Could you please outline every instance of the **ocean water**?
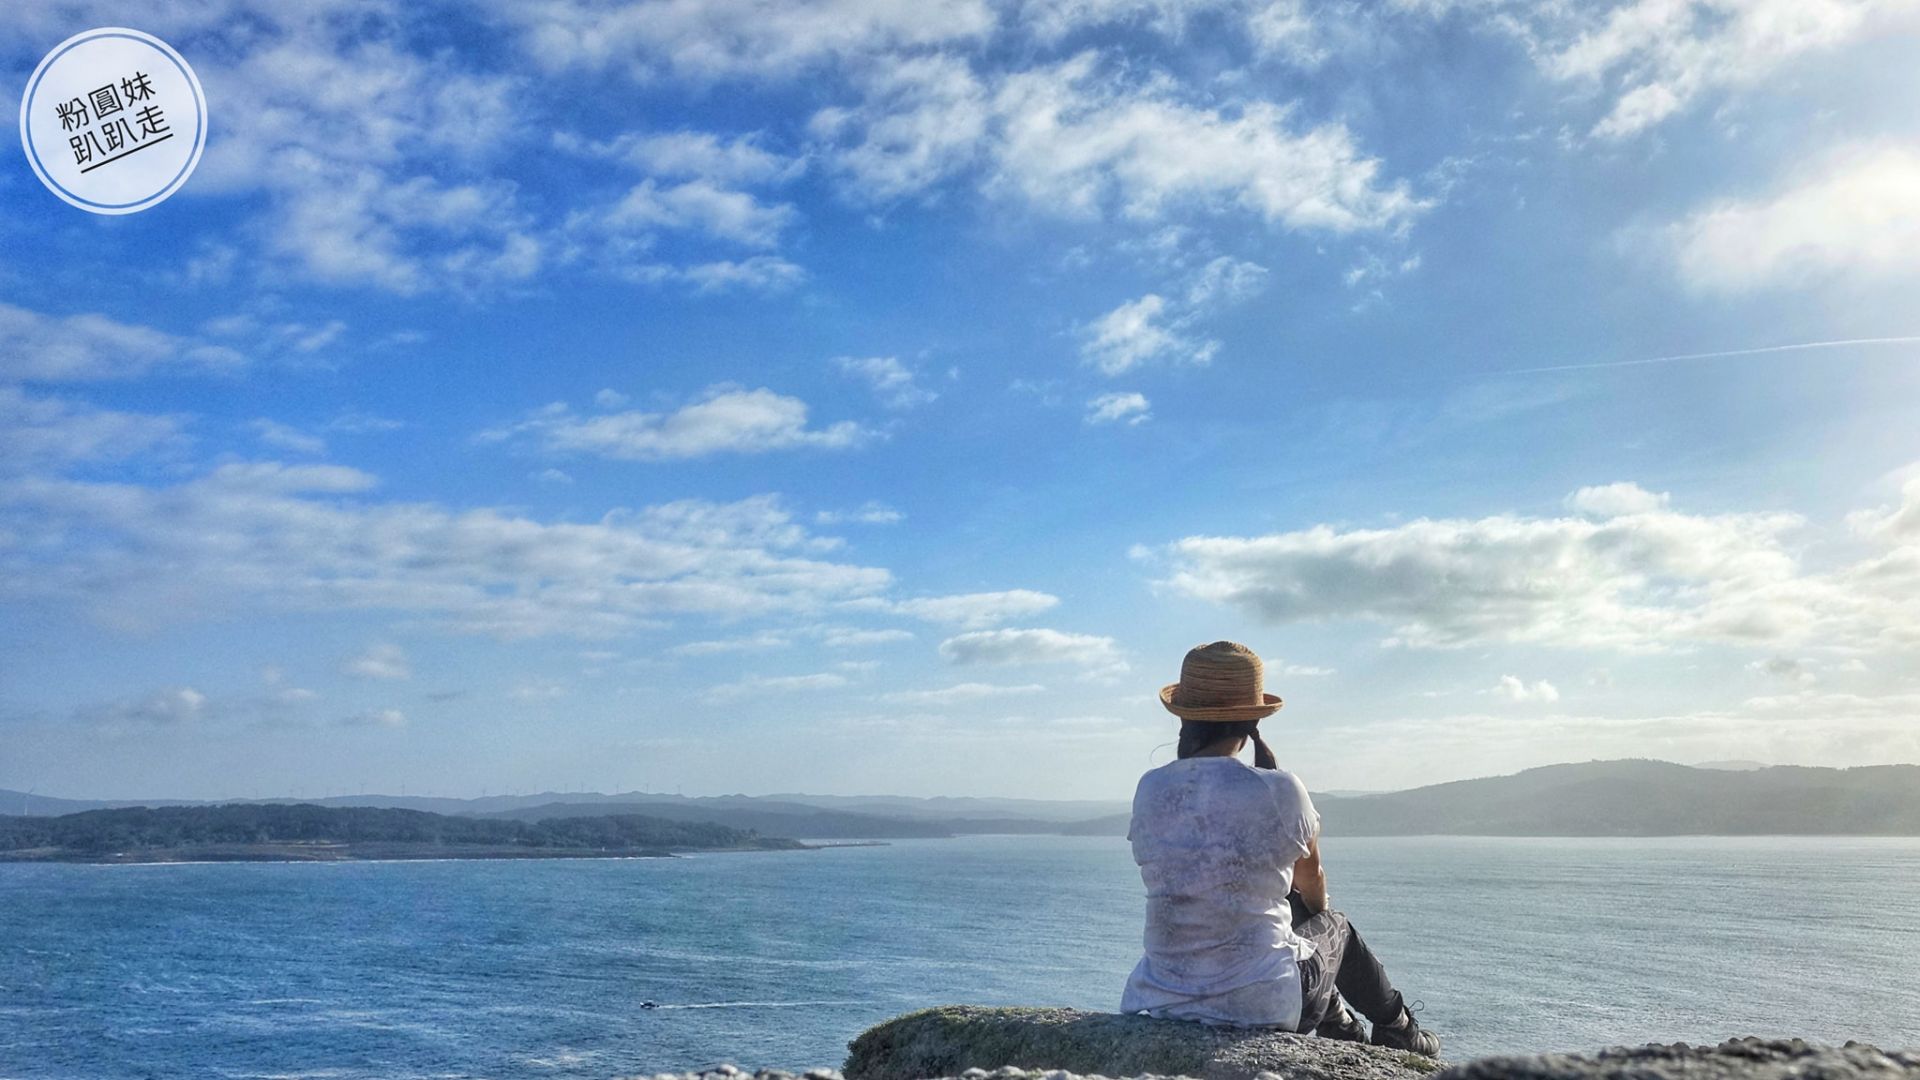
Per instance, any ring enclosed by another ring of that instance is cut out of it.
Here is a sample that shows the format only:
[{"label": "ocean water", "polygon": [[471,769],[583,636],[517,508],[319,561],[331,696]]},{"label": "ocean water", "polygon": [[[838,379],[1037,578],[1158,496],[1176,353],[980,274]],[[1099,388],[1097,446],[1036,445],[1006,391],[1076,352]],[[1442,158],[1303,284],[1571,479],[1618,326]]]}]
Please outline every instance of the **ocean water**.
[{"label": "ocean water", "polygon": [[[946,1002],[1057,1004],[1111,1010],[1137,953],[1143,903],[1125,841],[1110,838],[989,837],[809,851],[642,860],[0,867],[0,1079],[220,1078],[603,1077],[728,1062],[794,1068],[840,1064],[851,1035],[905,1010]],[[1796,838],[1582,839],[1330,839],[1325,850],[1333,892],[1456,1060],[1474,1055],[1661,1041],[1707,1042],[1748,1032],[1920,1046],[1920,840]]]}]

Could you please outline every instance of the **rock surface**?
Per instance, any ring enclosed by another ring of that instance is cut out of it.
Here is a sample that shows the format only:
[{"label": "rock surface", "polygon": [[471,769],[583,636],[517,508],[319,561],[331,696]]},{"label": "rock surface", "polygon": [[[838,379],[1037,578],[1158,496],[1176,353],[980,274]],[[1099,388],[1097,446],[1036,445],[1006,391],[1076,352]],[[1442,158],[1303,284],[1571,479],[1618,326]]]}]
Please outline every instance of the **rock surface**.
[{"label": "rock surface", "polygon": [[1593,1053],[1489,1057],[1454,1066],[1434,1075],[1433,1080],[1920,1080],[1920,1051],[1886,1051],[1851,1041],[1841,1048],[1792,1040],[1743,1039],[1729,1040],[1716,1046],[1658,1045],[1603,1050]]},{"label": "rock surface", "polygon": [[[906,1015],[867,1031],[854,1042],[843,1080],[1106,1080],[1107,1076],[1142,1080],[1173,1080],[1177,1077],[1326,1077],[1332,1080],[1418,1076],[1430,1080],[1920,1080],[1920,1051],[1884,1051],[1857,1042],[1835,1047],[1794,1040],[1735,1039],[1715,1046],[1651,1045],[1586,1053],[1488,1057],[1430,1072],[1438,1064],[1412,1055],[1286,1034],[1218,1031],[1201,1026],[1060,1009],[996,1009],[950,1007]],[[1033,1057],[1027,1067],[939,1064],[934,1058],[974,1053],[979,1061],[1013,1051],[1089,1053],[1116,1049],[1115,1043],[1140,1057],[1116,1057],[1103,1064],[1068,1064],[1066,1058]],[[803,1074],[722,1066],[697,1073],[657,1075],[649,1080],[842,1080],[840,1072],[818,1068]],[[1006,1037],[1011,1026],[1039,1027],[1028,1043]],[[962,1043],[960,1037],[985,1032],[1002,1041]],[[1179,1043],[1188,1044],[1188,1065],[1176,1064]],[[1246,1070],[1260,1060],[1277,1067]],[[1170,1023],[1177,1031],[1150,1030]],[[1151,1056],[1160,1064],[1137,1064]],[[1120,1027],[1091,1021],[1119,1021]],[[1341,1065],[1342,1052],[1354,1055]]]},{"label": "rock surface", "polygon": [[1048,1009],[945,1006],[908,1014],[871,1028],[852,1041],[844,1071],[846,1080],[912,1080],[960,1076],[970,1070],[1022,1069],[1122,1077],[1152,1075],[1197,1077],[1206,1080],[1252,1080],[1266,1072],[1288,1080],[1421,1080],[1441,1065],[1420,1055],[1290,1033],[1210,1027],[1194,1023],[1060,1008]]}]

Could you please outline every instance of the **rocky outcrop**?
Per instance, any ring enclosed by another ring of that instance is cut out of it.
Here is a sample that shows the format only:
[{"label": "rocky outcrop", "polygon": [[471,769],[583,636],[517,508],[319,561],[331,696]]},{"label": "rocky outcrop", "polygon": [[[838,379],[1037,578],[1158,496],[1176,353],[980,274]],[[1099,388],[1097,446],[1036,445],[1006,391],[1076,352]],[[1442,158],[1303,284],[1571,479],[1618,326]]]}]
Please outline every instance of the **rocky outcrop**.
[{"label": "rocky outcrop", "polygon": [[1448,1067],[1414,1054],[1287,1033],[1209,1027],[1193,1023],[1063,1009],[946,1006],[907,1014],[868,1030],[851,1042],[844,1080],[1080,1080],[1084,1077],[1135,1078],[1194,1077],[1203,1080],[1900,1080],[1920,1080],[1920,1051],[1886,1051],[1853,1042],[1837,1047],[1794,1040],[1737,1039],[1710,1046],[1680,1044],[1614,1048],[1588,1053],[1488,1057]]},{"label": "rocky outcrop", "polygon": [[846,1080],[915,1080],[960,1076],[971,1070],[1023,1069],[1125,1077],[1152,1075],[1197,1077],[1203,1080],[1250,1080],[1267,1073],[1286,1080],[1420,1080],[1440,1067],[1439,1062],[1414,1054],[1290,1033],[1210,1027],[1195,1023],[1065,1009],[946,1006],[903,1015],[866,1031],[852,1042],[844,1071]]},{"label": "rocky outcrop", "polygon": [[1852,1041],[1839,1048],[1795,1040],[1744,1038],[1709,1046],[1681,1044],[1615,1048],[1591,1053],[1488,1057],[1457,1065],[1435,1074],[1432,1080],[1920,1080],[1920,1051],[1885,1051]]},{"label": "rocky outcrop", "polygon": [[[1009,1009],[952,1006],[908,1014],[869,1030],[852,1042],[844,1080],[1105,1080],[1176,1080],[1180,1077],[1311,1078],[1330,1080],[1508,1080],[1920,1080],[1920,1051],[1885,1051],[1851,1041],[1841,1048],[1792,1040],[1735,1039],[1715,1046],[1650,1045],[1585,1053],[1489,1057],[1441,1069],[1436,1062],[1413,1055],[1297,1035],[1213,1029],[1194,1024],[1057,1009]],[[656,1075],[653,1080],[843,1080],[840,1072],[818,1068],[799,1075],[773,1070],[748,1073],[729,1065],[697,1073]]]}]

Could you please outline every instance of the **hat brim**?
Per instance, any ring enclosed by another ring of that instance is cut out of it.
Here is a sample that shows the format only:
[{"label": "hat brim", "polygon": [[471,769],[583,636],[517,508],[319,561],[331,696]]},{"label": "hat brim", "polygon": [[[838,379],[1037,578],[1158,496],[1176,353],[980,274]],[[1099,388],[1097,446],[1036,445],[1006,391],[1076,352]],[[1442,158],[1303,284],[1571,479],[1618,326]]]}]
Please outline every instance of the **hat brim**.
[{"label": "hat brim", "polygon": [[1160,700],[1167,711],[1185,720],[1201,722],[1241,722],[1260,719],[1271,715],[1280,710],[1284,702],[1279,696],[1269,693],[1263,693],[1263,703],[1258,705],[1225,706],[1217,707],[1195,707],[1178,705],[1173,701],[1179,683],[1166,685],[1160,692]]}]

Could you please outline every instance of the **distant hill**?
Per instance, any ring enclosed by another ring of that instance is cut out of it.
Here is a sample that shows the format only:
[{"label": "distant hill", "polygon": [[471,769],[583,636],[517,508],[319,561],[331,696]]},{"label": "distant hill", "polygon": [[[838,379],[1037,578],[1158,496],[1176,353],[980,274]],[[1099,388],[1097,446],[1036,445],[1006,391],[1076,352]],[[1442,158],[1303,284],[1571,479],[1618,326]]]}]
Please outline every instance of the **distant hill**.
[{"label": "distant hill", "polygon": [[191,800],[157,799],[88,800],[60,798],[0,788],[0,816],[56,816],[93,810],[135,806],[148,806],[205,805],[207,803]]},{"label": "distant hill", "polygon": [[[214,800],[229,803],[291,804],[296,802],[325,806],[366,806],[408,809],[447,814],[500,815],[563,804],[593,806],[595,813],[613,812],[608,807],[625,807],[627,811],[661,815],[663,806],[720,810],[772,810],[803,814],[805,808],[863,815],[872,819],[948,822],[1067,822],[1129,811],[1127,800],[1085,801],[971,797],[748,795],[696,796],[641,792],[548,792],[523,795],[497,795],[468,799],[380,794],[330,796],[310,799]],[[155,799],[74,800],[0,789],[0,814],[48,815],[126,806],[207,805],[210,801]],[[937,830],[931,833],[903,832],[892,835],[948,835],[952,830]]]},{"label": "distant hill", "polygon": [[[1475,779],[1388,793],[1315,792],[1329,836],[1445,834],[1593,836],[1711,834],[1817,834],[1920,835],[1920,766],[1904,765],[1833,769],[1718,762],[1693,767],[1647,759],[1546,766],[1507,776]],[[465,800],[416,796],[341,796],[314,801],[321,806],[394,808],[517,822],[640,814],[663,821],[707,824],[770,835],[826,840],[928,838],[993,833],[1125,836],[1131,807],[1124,801],[1051,802],[1031,799],[731,795],[696,797],[636,792],[616,794],[548,793]],[[53,799],[0,790],[0,814],[22,807],[36,814],[128,804]],[[286,805],[290,799],[248,805]]]},{"label": "distant hill", "polygon": [[[1054,800],[988,797],[826,796],[797,794],[775,794],[765,798],[826,808],[927,820],[1033,820],[1047,822],[1076,822],[1107,815],[1130,812],[1130,799],[1098,800]],[[742,796],[726,796],[719,799],[747,798]]]},{"label": "distant hill", "polygon": [[[813,840],[927,838],[948,838],[959,835],[1072,833],[1076,824],[1055,819],[958,817],[946,818],[855,813],[825,809],[800,803],[734,796],[721,798],[640,804],[649,816],[688,822],[707,822],[769,834]],[[631,813],[635,803],[552,803],[489,815],[517,820],[537,821],[566,816]]]},{"label": "distant hill", "polygon": [[206,806],[139,807],[93,810],[62,816],[0,816],[0,859],[73,860],[118,859],[140,861],[143,856],[195,851],[204,857],[245,858],[292,854],[339,855],[324,849],[363,845],[378,848],[372,857],[458,856],[470,849],[485,848],[489,855],[600,853],[666,854],[674,850],[699,850],[798,847],[795,842],[713,824],[672,821],[632,814],[558,818],[537,822],[475,818],[389,808],[332,808],[306,804],[233,804]]},{"label": "distant hill", "polygon": [[[680,803],[644,803],[647,815],[662,820],[709,823],[742,830],[755,830],[765,834],[821,839],[949,838],[955,834],[938,823],[823,810],[794,803],[758,801],[748,806],[687,805]],[[495,813],[488,818],[535,822],[568,817],[632,814],[634,803],[551,803]]]},{"label": "distant hill", "polygon": [[1461,781],[1386,794],[1344,798],[1328,796],[1315,798],[1328,836],[1404,835],[1621,836],[1690,835],[1920,835],[1920,766],[1902,765],[1834,769],[1779,766],[1743,771],[1697,768],[1650,760],[1624,760],[1548,766],[1501,777]]}]

